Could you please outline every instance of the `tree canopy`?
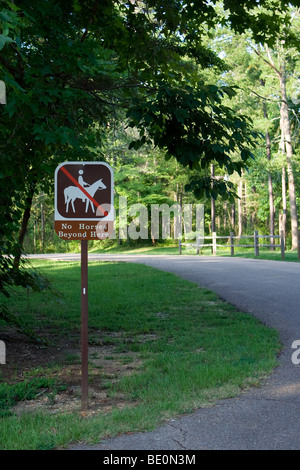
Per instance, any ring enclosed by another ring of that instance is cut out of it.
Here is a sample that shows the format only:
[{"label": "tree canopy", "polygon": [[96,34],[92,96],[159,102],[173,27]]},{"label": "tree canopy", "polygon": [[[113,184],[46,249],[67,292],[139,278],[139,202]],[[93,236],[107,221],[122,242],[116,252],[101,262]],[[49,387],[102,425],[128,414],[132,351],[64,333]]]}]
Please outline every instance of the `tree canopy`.
[{"label": "tree canopy", "polygon": [[[207,169],[214,160],[230,174],[243,168],[253,155],[252,150],[257,134],[253,132],[250,118],[224,104],[224,97],[232,98],[236,93],[236,87],[211,83],[202,75],[204,70],[218,69],[220,73],[226,70],[226,63],[204,42],[213,30],[225,24],[239,33],[249,29],[254,40],[273,45],[278,29],[287,26],[289,19],[286,9],[290,3],[297,5],[299,1],[271,0],[214,1],[198,0],[189,3],[178,0],[50,0],[37,3],[30,0],[2,0],[0,14],[0,77],[7,85],[7,104],[0,107],[1,217],[0,233],[1,253],[0,264],[1,270],[0,283],[1,291],[7,293],[7,288],[14,282],[26,285],[31,279],[23,276],[15,260],[19,259],[33,197],[37,190],[49,191],[53,183],[54,168],[63,160],[79,160],[106,159],[100,152],[100,143],[106,139],[106,130],[119,109],[127,114],[128,124],[139,131],[129,146],[136,149],[147,143],[163,149],[167,158],[174,158],[181,164],[199,172],[192,186],[199,197],[212,189],[209,178],[201,178],[201,172]],[[230,187],[224,183],[220,190],[230,193]]]}]

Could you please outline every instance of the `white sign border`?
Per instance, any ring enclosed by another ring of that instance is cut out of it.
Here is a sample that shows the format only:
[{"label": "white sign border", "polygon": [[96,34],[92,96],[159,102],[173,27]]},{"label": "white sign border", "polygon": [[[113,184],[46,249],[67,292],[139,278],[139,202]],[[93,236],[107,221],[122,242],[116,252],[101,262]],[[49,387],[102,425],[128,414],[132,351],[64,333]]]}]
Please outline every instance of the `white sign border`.
[{"label": "white sign border", "polygon": [[[54,214],[54,220],[57,221],[86,221],[114,221],[114,174],[113,169],[108,163],[100,161],[65,161],[57,166],[55,171],[54,182],[55,187],[54,200],[54,205],[55,209]],[[76,165],[93,165],[106,166],[110,170],[111,176],[111,207],[109,212],[107,216],[103,217],[96,217],[91,220],[91,217],[87,218],[82,217],[78,218],[67,218],[62,216],[59,212],[57,208],[57,193],[58,189],[57,180],[57,176],[58,172],[62,166],[69,165],[69,164]]]}]

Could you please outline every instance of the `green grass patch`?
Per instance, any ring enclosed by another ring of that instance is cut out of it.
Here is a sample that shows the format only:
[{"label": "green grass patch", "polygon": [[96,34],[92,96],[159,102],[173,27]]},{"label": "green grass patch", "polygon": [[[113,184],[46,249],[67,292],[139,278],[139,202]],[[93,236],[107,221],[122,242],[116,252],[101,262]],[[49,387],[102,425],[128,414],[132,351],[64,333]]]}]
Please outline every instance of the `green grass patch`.
[{"label": "green grass patch", "polygon": [[[119,246],[115,244],[106,245],[98,243],[100,244],[93,246],[90,251],[91,253],[108,254],[124,254],[147,255],[145,254],[154,255],[179,255],[179,251],[178,244],[170,245],[145,246],[134,246],[124,245]],[[234,257],[241,257],[255,259],[260,259],[282,261],[280,247],[273,251],[263,247],[259,249],[259,257],[256,258],[254,254],[254,248],[238,248],[240,247],[234,249]],[[299,262],[297,251],[286,250],[284,261]],[[217,247],[217,256],[223,256],[227,257],[230,256],[230,247]],[[182,246],[182,255],[196,255],[196,248],[188,246]],[[203,255],[208,256],[213,256],[211,247],[206,248],[204,247],[200,249],[199,256]]]},{"label": "green grass patch", "polygon": [[[50,449],[81,440],[92,442],[123,432],[150,430],[172,416],[191,411],[197,407],[214,403],[218,399],[234,396],[247,387],[259,385],[261,379],[271,372],[276,365],[276,356],[280,348],[277,332],[266,327],[250,315],[240,312],[213,293],[181,278],[140,264],[89,262],[89,347],[98,346],[97,352],[108,348],[98,369],[91,367],[92,378],[98,377],[97,387],[111,399],[122,397],[124,406],[101,411],[82,418],[80,411],[53,413],[41,411],[3,417],[0,421],[0,449]],[[80,264],[71,262],[34,261],[34,265],[53,283],[53,288],[61,293],[57,297],[49,293],[21,295],[21,291],[8,301],[12,309],[21,317],[23,322],[41,338],[47,337],[49,344],[80,341]],[[137,365],[130,374],[116,375],[105,372],[104,366],[114,361],[125,368]],[[45,369],[43,374],[46,379],[54,376]],[[31,379],[23,387],[33,387],[33,374]],[[47,385],[50,390],[58,386],[58,382]],[[12,384],[2,383],[3,391]],[[67,368],[67,362],[55,367]],[[96,358],[97,353],[92,353],[90,362]],[[3,407],[7,411],[9,399]],[[35,389],[38,394],[38,380]]]},{"label": "green grass patch", "polygon": [[[253,259],[271,260],[278,261],[299,262],[298,253],[294,251],[289,250],[285,251],[285,256],[283,261],[282,259],[280,250],[276,249],[275,251],[271,251],[266,248],[260,248],[258,257],[255,257],[253,248],[249,249],[240,248],[235,250],[234,257],[241,257]],[[216,251],[218,256],[230,256],[230,249],[224,250],[220,247],[220,251]]]},{"label": "green grass patch", "polygon": [[0,417],[12,416],[11,408],[19,402],[26,400],[32,400],[43,393],[48,393],[53,396],[57,391],[66,387],[59,385],[55,378],[47,377],[33,377],[31,378],[26,378],[23,380],[16,383],[6,383],[4,382],[0,383]]},{"label": "green grass patch", "polygon": [[179,254],[178,244],[176,242],[172,245],[157,244],[156,246],[146,245],[142,246],[138,245],[124,245],[126,244],[120,246],[116,244],[109,244],[105,245],[100,242],[96,244],[91,248],[89,250],[90,253],[94,253],[121,254],[121,253],[128,254]]}]

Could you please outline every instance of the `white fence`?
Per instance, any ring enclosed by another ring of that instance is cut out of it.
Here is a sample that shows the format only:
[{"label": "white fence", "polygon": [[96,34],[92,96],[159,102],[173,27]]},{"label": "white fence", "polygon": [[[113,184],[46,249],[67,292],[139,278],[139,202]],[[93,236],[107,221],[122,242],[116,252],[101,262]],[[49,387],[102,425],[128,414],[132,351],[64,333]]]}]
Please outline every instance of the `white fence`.
[{"label": "white fence", "polygon": [[[259,257],[259,247],[269,247],[280,248],[281,252],[281,258],[284,259],[285,257],[285,245],[284,241],[283,232],[281,232],[281,235],[259,235],[257,230],[253,235],[238,236],[234,236],[232,231],[229,236],[217,236],[216,232],[213,232],[212,236],[207,236],[203,237],[198,234],[196,238],[196,243],[183,243],[179,239],[179,254],[183,253],[182,252],[182,247],[185,246],[195,247],[198,255],[201,247],[212,247],[212,251],[213,255],[217,255],[217,247],[230,248],[231,256],[234,256],[234,248],[239,247],[249,248],[253,247],[255,257]],[[241,239],[253,239],[253,242],[248,244],[239,244]],[[226,239],[228,240],[227,244],[218,244],[216,241],[220,239]],[[263,243],[259,243],[260,239],[270,239],[270,244]],[[200,243],[200,241],[211,240],[211,243]],[[234,240],[238,239],[239,243],[235,244]],[[275,240],[279,240],[279,242],[275,244]]]}]

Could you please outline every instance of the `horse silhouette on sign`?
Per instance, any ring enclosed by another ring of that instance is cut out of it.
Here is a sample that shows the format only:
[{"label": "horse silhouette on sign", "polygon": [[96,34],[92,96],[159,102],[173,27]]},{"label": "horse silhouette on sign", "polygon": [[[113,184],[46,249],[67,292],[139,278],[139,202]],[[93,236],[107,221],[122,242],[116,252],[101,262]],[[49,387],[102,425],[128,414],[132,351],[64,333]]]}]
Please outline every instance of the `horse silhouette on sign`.
[{"label": "horse silhouette on sign", "polygon": [[[80,199],[82,202],[86,202],[85,213],[89,212],[88,210],[90,204],[94,213],[95,211],[94,205],[92,202],[81,190],[81,189],[76,186],[69,186],[64,189],[64,193],[66,208],[66,212],[70,211],[69,210],[69,204],[71,203],[72,208],[74,213],[76,212],[74,202],[76,199]],[[98,189],[99,190],[107,189],[101,178],[101,179],[92,184],[88,187],[84,188],[89,195],[93,198]]]}]

